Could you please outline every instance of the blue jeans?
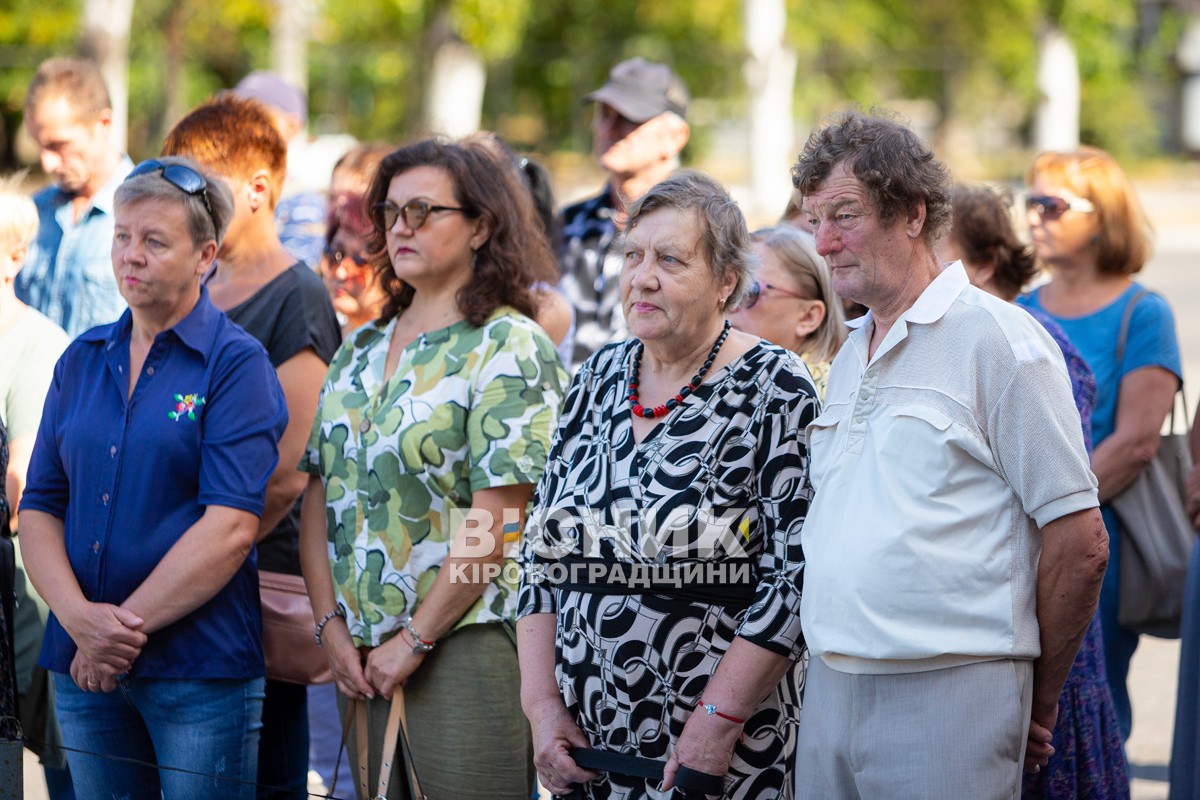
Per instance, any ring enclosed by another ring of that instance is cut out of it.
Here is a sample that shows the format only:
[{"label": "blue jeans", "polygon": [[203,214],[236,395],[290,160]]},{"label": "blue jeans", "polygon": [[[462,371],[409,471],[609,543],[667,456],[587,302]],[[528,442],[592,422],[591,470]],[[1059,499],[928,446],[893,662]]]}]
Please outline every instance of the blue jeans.
[{"label": "blue jeans", "polygon": [[267,679],[258,754],[258,800],[306,800],[308,795],[309,741],[307,706],[307,686]]},{"label": "blue jeans", "polygon": [[181,680],[129,677],[119,682],[117,689],[109,693],[84,693],[67,674],[54,673],[56,704],[71,773],[79,797],[108,800],[199,800],[217,797],[253,800],[265,679],[231,680]]}]

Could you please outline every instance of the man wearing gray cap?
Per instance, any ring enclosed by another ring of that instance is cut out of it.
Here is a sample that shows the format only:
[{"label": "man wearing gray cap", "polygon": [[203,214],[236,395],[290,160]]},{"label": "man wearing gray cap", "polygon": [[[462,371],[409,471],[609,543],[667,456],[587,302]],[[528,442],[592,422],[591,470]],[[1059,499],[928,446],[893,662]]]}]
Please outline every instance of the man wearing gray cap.
[{"label": "man wearing gray cap", "polygon": [[608,173],[610,179],[601,194],[566,208],[562,211],[563,235],[560,257],[563,274],[561,287],[576,308],[575,349],[570,367],[573,372],[596,350],[627,335],[620,303],[618,281],[622,263],[620,249],[612,246],[628,206],[678,167],[678,155],[688,141],[690,130],[684,118],[689,97],[686,87],[669,67],[635,57],[614,66],[606,83],[583,99],[595,103],[592,125],[594,154],[600,167]]}]

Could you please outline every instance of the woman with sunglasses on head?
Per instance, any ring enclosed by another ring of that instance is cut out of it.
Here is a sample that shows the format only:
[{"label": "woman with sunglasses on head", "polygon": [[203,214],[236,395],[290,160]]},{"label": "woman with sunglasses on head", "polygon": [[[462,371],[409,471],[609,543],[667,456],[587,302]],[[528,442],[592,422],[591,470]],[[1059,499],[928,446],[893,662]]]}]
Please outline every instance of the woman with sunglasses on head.
[{"label": "woman with sunglasses on head", "polygon": [[[1129,796],[1128,767],[1104,667],[1099,614],[1092,620],[1061,692],[1057,722],[1052,732],[1053,756],[1038,772],[1023,774],[1023,800],[1126,800]],[[1032,247],[1022,243],[1013,229],[1011,217],[1011,194],[983,186],[958,185],[953,192],[953,227],[939,244],[939,255],[943,262],[961,261],[973,285],[1011,303],[1036,275],[1037,265]],[[1072,391],[1080,415],[1084,444],[1090,453],[1092,448],[1091,421],[1096,395],[1095,380],[1083,357],[1058,325],[1043,312],[1030,308],[1030,313],[1044,326],[1061,349],[1071,381]]]},{"label": "woman with sunglasses on head", "polygon": [[139,164],[114,193],[113,271],[129,308],[117,322],[88,330],[69,346],[56,366],[36,439],[20,516],[22,548],[28,576],[51,608],[39,663],[53,673],[57,710],[76,791],[80,797],[178,798],[253,797],[264,690],[264,661],[253,547],[287,415],[280,386],[263,347],[213,306],[200,278],[211,266],[233,213],[233,197],[223,184],[184,158],[164,158]]},{"label": "woman with sunglasses on head", "polygon": [[329,367],[302,469],[310,474],[302,519],[301,554],[319,635],[344,701],[365,701],[369,724],[368,742],[355,740],[356,758],[369,761],[368,792],[378,787],[380,749],[394,693],[402,686],[412,758],[395,753],[388,797],[403,797],[410,766],[427,796],[529,800],[534,784],[529,727],[520,710],[517,658],[513,642],[516,594],[512,558],[533,488],[545,465],[567,378],[550,340],[536,323],[532,274],[553,266],[553,255],[537,224],[530,197],[514,172],[499,169],[477,149],[432,139],[401,147],[383,160],[368,193],[375,263],[386,298],[380,318],[347,339]]},{"label": "woman with sunglasses on head", "polygon": [[[1130,486],[1155,456],[1162,426],[1183,378],[1173,315],[1165,299],[1132,280],[1150,258],[1152,229],[1130,182],[1110,154],[1086,146],[1072,153],[1042,153],[1027,172],[1026,214],[1038,263],[1050,273],[1050,281],[1017,301],[1045,313],[1058,323],[1085,359],[1095,377],[1097,392],[1091,424],[1095,445],[1092,467],[1098,480],[1101,509],[1109,536],[1110,556],[1099,605],[1106,670],[1123,738],[1128,738],[1133,720],[1126,676],[1139,635],[1120,626],[1118,619],[1120,528],[1109,501]],[[1128,312],[1128,325],[1123,357],[1118,355],[1119,332]]]},{"label": "woman with sunglasses on head", "polygon": [[816,251],[811,235],[789,226],[761,229],[753,234],[755,255],[761,260],[755,280],[751,283],[745,299],[727,317],[735,327],[791,350],[801,356],[813,377],[819,395],[823,400],[829,365],[848,336],[841,301],[834,292],[828,266]]}]

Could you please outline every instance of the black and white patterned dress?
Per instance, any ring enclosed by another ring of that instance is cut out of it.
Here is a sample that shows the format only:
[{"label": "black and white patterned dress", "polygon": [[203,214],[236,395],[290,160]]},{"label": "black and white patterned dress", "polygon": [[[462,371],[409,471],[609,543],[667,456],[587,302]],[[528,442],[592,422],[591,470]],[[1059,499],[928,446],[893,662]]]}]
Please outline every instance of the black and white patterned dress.
[{"label": "black and white patterned dress", "polygon": [[[556,676],[566,705],[594,747],[665,761],[734,635],[799,661],[804,649],[799,620],[803,558],[799,535],[811,499],[805,427],[820,412],[812,380],[798,356],[763,342],[713,375],[638,444],[632,432],[628,379],[635,342],[608,345],[585,363],[571,386],[548,467],[538,486],[521,556],[523,571],[518,614],[555,613],[557,620]],[[662,594],[583,591],[528,577],[539,570],[551,577],[565,551],[570,558],[591,557],[590,564],[621,565],[621,575],[636,576],[640,565],[745,564],[754,600],[735,612],[720,605]],[[803,670],[801,661],[748,719],[726,780],[726,798],[791,798],[796,727]],[[669,798],[648,781],[609,774],[585,787],[590,798]]]}]

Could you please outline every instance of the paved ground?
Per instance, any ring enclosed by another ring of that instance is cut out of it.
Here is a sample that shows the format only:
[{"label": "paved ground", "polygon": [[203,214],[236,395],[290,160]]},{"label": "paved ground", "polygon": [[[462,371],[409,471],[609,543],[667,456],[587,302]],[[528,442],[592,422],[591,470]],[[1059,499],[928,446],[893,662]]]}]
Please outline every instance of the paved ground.
[{"label": "paved ground", "polygon": [[[1188,165],[1168,180],[1139,183],[1139,190],[1157,230],[1156,255],[1140,280],[1165,295],[1175,311],[1193,411],[1200,396],[1200,165]],[[1130,680],[1134,709],[1134,731],[1127,746],[1134,774],[1133,800],[1164,800],[1167,796],[1167,766],[1169,761],[1179,652],[1179,643],[1145,638],[1133,659]],[[45,787],[35,760],[26,753],[25,796],[29,800],[46,800]]]}]

